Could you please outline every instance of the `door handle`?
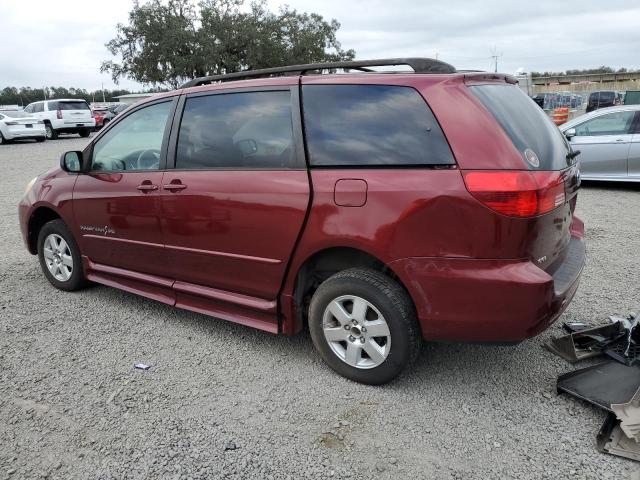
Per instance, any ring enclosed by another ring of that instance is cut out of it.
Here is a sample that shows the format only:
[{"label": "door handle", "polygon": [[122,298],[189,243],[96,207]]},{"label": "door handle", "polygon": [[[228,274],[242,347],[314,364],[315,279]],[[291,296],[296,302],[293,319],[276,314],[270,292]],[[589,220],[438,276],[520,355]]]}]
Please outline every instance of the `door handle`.
[{"label": "door handle", "polygon": [[136,187],[138,191],[145,192],[158,190],[158,186],[150,183],[144,183],[143,181],[143,183],[139,185]]},{"label": "door handle", "polygon": [[180,183],[178,183],[179,181],[175,183],[164,184],[162,189],[168,190],[174,192],[186,189],[187,185]]},{"label": "door handle", "polygon": [[624,142],[624,139],[620,138],[619,138],[614,141],[616,142]]}]

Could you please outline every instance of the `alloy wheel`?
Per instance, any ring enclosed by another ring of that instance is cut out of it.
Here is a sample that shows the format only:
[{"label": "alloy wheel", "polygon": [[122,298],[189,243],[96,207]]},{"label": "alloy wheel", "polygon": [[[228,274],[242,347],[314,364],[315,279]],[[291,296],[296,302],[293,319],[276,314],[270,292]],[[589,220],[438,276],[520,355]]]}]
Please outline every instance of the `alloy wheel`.
[{"label": "alloy wheel", "polygon": [[43,253],[46,265],[52,276],[57,280],[63,282],[67,281],[71,277],[73,270],[73,258],[69,247],[64,238],[57,234],[50,234],[45,239]]},{"label": "alloy wheel", "polygon": [[335,355],[350,366],[360,369],[368,369],[377,367],[385,361],[389,353],[391,345],[390,329],[384,317],[374,305],[363,298],[352,295],[346,295],[333,299],[324,310],[322,327],[325,339]]}]

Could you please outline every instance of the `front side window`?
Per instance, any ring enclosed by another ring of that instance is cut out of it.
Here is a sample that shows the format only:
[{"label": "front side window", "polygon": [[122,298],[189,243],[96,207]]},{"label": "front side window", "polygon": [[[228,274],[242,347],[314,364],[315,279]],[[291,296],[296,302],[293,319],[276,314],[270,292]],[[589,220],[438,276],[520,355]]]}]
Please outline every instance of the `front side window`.
[{"label": "front side window", "polygon": [[167,121],[172,108],[172,102],[168,101],[142,108],[132,113],[113,126],[108,132],[95,143],[93,151],[91,170],[99,171],[155,170],[159,168],[159,163],[163,138]]},{"label": "front side window", "polygon": [[178,140],[176,156],[176,169],[187,169],[235,168],[280,169],[293,167],[295,155],[291,109],[291,93],[287,91],[244,92],[192,97],[186,100]]},{"label": "front side window", "polygon": [[631,128],[635,114],[633,111],[627,111],[623,112],[617,112],[599,116],[583,123],[575,127],[576,132],[576,136],[590,136],[613,135],[621,135],[631,133]]},{"label": "front side window", "polygon": [[311,166],[403,166],[452,165],[454,161],[451,151],[440,127],[428,106],[417,91],[409,87],[377,85],[308,85],[303,87],[303,105],[306,137]]},{"label": "front side window", "polygon": [[33,105],[33,112],[35,113],[39,113],[44,111],[43,104],[44,103],[37,103]]}]

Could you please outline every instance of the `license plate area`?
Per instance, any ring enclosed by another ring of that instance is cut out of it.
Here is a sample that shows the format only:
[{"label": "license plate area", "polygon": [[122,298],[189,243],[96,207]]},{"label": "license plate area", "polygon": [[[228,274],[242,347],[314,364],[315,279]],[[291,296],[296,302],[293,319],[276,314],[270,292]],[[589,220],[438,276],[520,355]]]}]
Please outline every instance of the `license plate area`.
[{"label": "license plate area", "polygon": [[33,125],[31,124],[27,124],[26,123],[25,128],[33,128]]}]

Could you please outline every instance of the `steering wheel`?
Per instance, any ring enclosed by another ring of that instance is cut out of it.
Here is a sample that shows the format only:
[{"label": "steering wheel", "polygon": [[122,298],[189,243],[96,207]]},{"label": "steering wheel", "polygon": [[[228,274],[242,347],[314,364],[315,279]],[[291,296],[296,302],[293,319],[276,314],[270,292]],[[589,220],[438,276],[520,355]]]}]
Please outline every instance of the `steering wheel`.
[{"label": "steering wheel", "polygon": [[134,169],[141,170],[150,170],[159,168],[160,150],[156,149],[147,149],[141,151],[136,160],[134,167]]}]

